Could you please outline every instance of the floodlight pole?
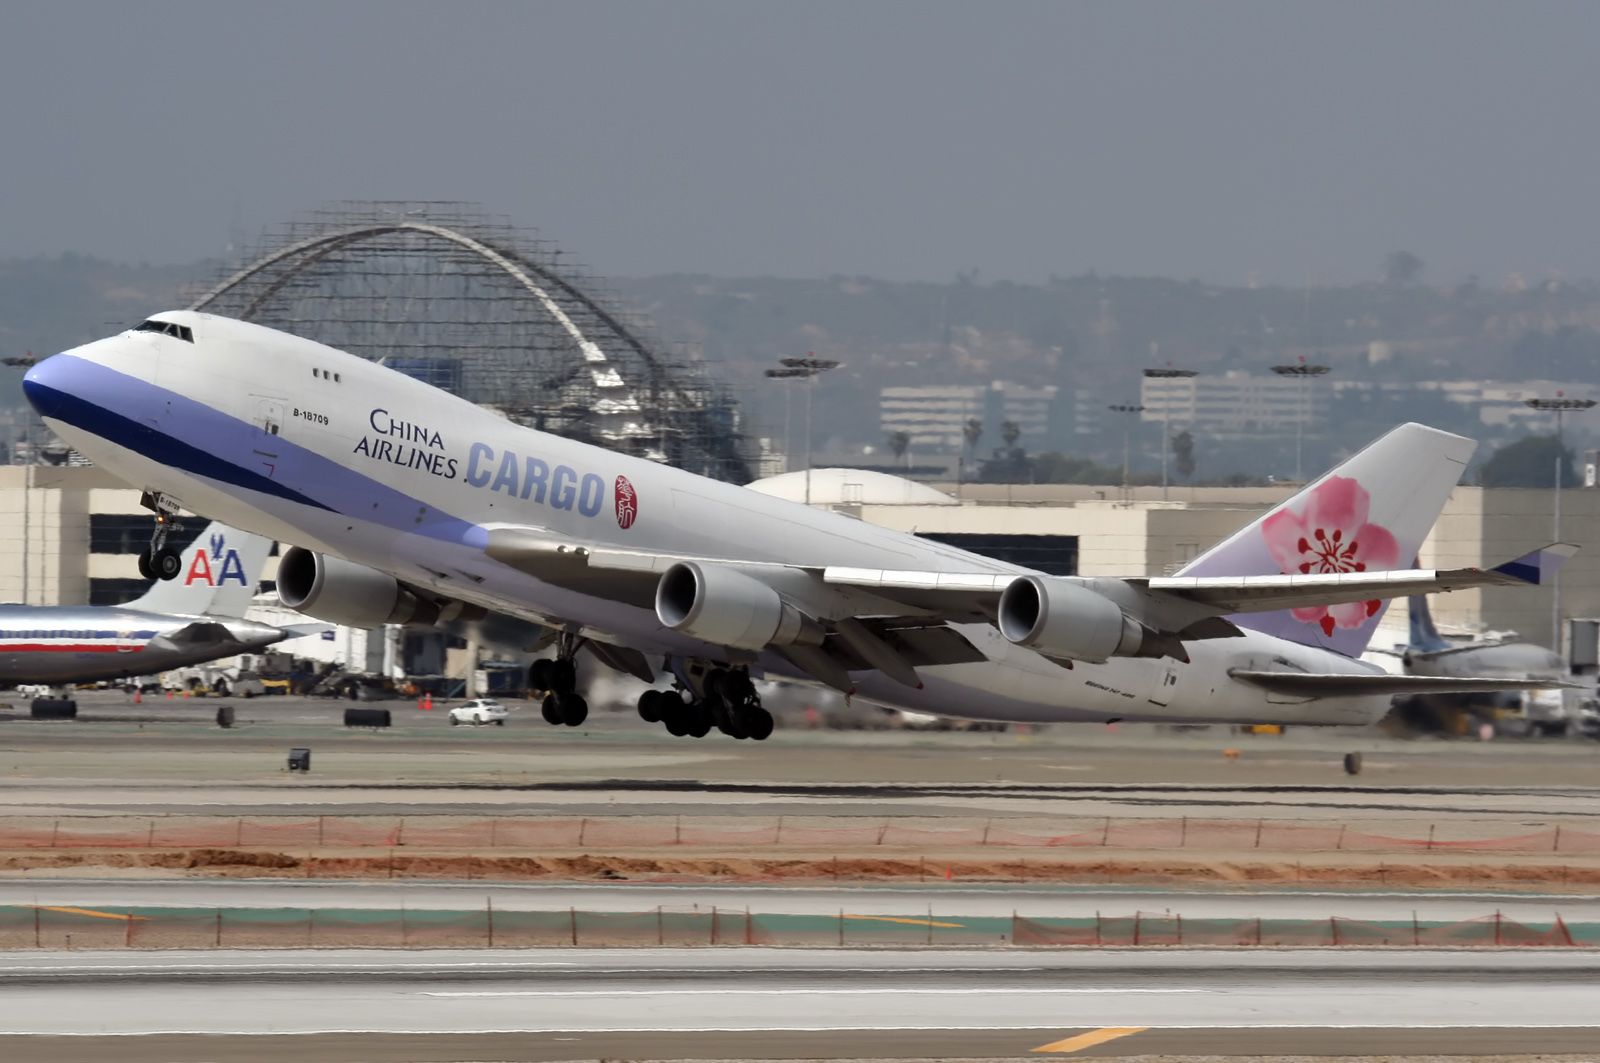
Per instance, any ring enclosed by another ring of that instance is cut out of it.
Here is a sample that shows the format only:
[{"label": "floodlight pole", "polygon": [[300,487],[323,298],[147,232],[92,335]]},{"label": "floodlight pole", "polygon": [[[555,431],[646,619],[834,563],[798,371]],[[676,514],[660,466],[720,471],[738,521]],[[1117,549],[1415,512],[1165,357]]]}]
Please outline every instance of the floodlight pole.
[{"label": "floodlight pole", "polygon": [[1133,417],[1142,412],[1146,408],[1141,404],[1112,404],[1107,407],[1111,411],[1127,415],[1130,419],[1125,422],[1124,441],[1124,454],[1122,484],[1125,494],[1129,488],[1130,478],[1131,448],[1131,430]]},{"label": "floodlight pole", "polygon": [[1308,364],[1303,356],[1296,363],[1287,365],[1278,365],[1271,367],[1272,371],[1281,377],[1292,377],[1300,380],[1298,411],[1296,419],[1296,454],[1295,477],[1296,483],[1304,483],[1303,464],[1303,431],[1308,415],[1308,387],[1310,380],[1330,373],[1330,367],[1325,365]]},{"label": "floodlight pole", "polygon": [[[1535,410],[1555,414],[1557,448],[1554,462],[1553,491],[1553,541],[1561,542],[1561,494],[1563,487],[1562,461],[1564,456],[1563,419],[1566,412],[1581,412],[1591,409],[1597,404],[1596,400],[1567,398],[1560,390],[1554,399],[1537,398],[1525,400],[1525,405]],[[1563,651],[1561,624],[1560,573],[1558,568],[1551,576],[1552,606],[1552,649],[1559,656]]]},{"label": "floodlight pole", "polygon": [[817,377],[828,371],[839,367],[841,363],[836,360],[816,358],[813,353],[803,357],[780,358],[779,367],[765,370],[765,376],[777,379],[805,378],[807,385],[804,417],[805,453],[804,501],[809,506],[811,497],[812,441],[811,423],[812,409],[812,393]]},{"label": "floodlight pole", "polygon": [[[1172,399],[1170,389],[1163,399],[1163,444],[1161,450],[1161,472],[1162,498],[1164,502],[1169,500],[1168,454],[1171,446],[1170,418]],[[1159,368],[1147,368],[1143,370],[1143,376],[1148,379],[1189,379],[1198,375],[1197,371],[1174,368],[1170,366]]]}]

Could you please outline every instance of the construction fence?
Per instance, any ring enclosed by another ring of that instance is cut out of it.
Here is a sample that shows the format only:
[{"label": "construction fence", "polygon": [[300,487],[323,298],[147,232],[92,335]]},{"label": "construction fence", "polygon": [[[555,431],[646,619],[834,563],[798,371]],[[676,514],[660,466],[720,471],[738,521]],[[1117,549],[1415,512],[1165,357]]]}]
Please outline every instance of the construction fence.
[{"label": "construction fence", "polygon": [[1113,849],[1143,851],[1185,850],[1413,854],[1432,851],[1465,853],[1600,855],[1600,833],[1561,825],[1528,833],[1489,835],[1481,824],[1419,824],[1411,836],[1384,835],[1347,824],[1282,820],[1132,819],[1057,820],[1037,823],[998,819],[951,827],[949,821],[897,819],[840,824],[791,818],[617,816],[573,819],[344,816],[250,818],[182,816],[128,818],[82,817],[0,819],[0,850],[57,849],[181,849],[222,848],[278,850],[408,848],[436,851],[593,851],[699,849],[711,851],[780,850],[827,853],[865,850],[944,851],[972,849]]},{"label": "construction fence", "polygon": [[835,915],[761,914],[746,910],[661,908],[643,912],[601,912],[572,909],[539,911],[499,910],[487,905],[482,910],[273,909],[255,908],[177,909],[152,908],[96,909],[48,906],[0,906],[0,948],[82,949],[395,947],[416,948],[657,947],[754,946],[783,947],[1229,947],[1600,947],[1600,924],[1568,924],[1557,914],[1549,924],[1525,924],[1495,913],[1464,921],[1367,921],[1334,916],[1317,919],[1186,918],[1169,913],[1069,918],[857,915],[842,911]]}]

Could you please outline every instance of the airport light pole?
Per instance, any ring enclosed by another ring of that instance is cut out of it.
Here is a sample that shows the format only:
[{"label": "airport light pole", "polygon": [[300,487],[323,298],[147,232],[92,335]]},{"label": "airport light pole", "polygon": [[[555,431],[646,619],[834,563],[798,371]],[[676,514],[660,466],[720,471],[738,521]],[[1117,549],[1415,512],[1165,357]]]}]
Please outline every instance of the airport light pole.
[{"label": "airport light pole", "polygon": [[[1553,398],[1536,398],[1525,400],[1525,405],[1537,411],[1554,413],[1555,417],[1557,447],[1553,483],[1553,541],[1561,541],[1561,492],[1563,488],[1563,460],[1564,456],[1563,421],[1565,413],[1586,411],[1597,405],[1596,400],[1567,398],[1562,390]],[[1560,573],[1558,568],[1551,578],[1552,602],[1552,649],[1558,655],[1562,653],[1560,588],[1559,581]]]},{"label": "airport light pole", "polygon": [[1296,363],[1271,367],[1273,373],[1281,377],[1299,379],[1299,407],[1296,419],[1296,451],[1295,482],[1304,483],[1303,466],[1303,433],[1308,414],[1309,382],[1330,372],[1330,367],[1326,365],[1309,364],[1302,355]]},{"label": "airport light pole", "polygon": [[1131,446],[1131,433],[1133,420],[1147,408],[1141,404],[1124,403],[1108,405],[1108,409],[1117,413],[1127,415],[1128,419],[1125,423],[1124,440],[1124,454],[1122,484],[1125,493],[1128,489],[1130,478]]},{"label": "airport light pole", "polygon": [[778,367],[765,370],[765,377],[776,379],[805,379],[807,383],[804,421],[805,457],[804,503],[809,505],[811,496],[812,396],[816,379],[824,373],[841,365],[838,360],[820,359],[808,352],[807,356],[780,359]]},{"label": "airport light pole", "polygon": [[[1164,394],[1162,405],[1163,415],[1163,444],[1161,452],[1161,468],[1162,500],[1167,501],[1169,497],[1168,459],[1172,441],[1170,429],[1170,417],[1172,401],[1171,390]],[[1176,379],[1191,379],[1198,375],[1198,371],[1174,368],[1170,366],[1159,368],[1145,368],[1142,375],[1147,379],[1171,380]]]},{"label": "airport light pole", "polygon": [[[34,443],[34,412],[28,409],[24,422],[24,433],[23,442],[27,457],[24,473],[21,585],[22,589],[21,600],[24,605],[30,604],[30,566],[33,537],[31,531],[31,495],[34,484],[34,466],[37,452]],[[38,362],[30,350],[25,356],[10,356],[0,359],[0,363],[11,368],[30,368]]]}]

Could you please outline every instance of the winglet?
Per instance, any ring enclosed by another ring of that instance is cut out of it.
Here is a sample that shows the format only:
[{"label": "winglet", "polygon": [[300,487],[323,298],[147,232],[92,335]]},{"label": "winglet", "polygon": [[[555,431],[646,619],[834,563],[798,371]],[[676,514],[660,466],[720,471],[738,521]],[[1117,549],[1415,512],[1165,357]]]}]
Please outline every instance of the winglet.
[{"label": "winglet", "polygon": [[1545,584],[1579,550],[1576,545],[1564,543],[1554,543],[1495,567],[1492,571],[1522,583],[1537,585]]}]

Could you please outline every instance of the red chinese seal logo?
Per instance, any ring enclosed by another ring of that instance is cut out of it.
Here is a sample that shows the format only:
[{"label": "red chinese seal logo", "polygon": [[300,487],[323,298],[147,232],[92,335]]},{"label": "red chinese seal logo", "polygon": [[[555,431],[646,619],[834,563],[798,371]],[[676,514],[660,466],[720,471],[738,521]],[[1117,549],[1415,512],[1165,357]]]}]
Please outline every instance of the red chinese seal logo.
[{"label": "red chinese seal logo", "polygon": [[630,481],[624,476],[618,475],[615,480],[614,489],[616,518],[620,527],[625,530],[632,526],[637,516],[638,508],[638,499],[636,491]]}]

